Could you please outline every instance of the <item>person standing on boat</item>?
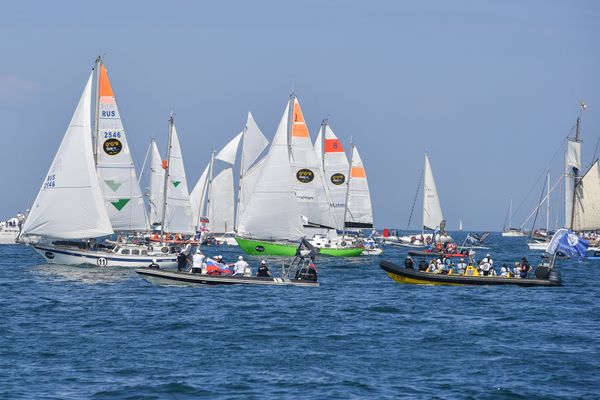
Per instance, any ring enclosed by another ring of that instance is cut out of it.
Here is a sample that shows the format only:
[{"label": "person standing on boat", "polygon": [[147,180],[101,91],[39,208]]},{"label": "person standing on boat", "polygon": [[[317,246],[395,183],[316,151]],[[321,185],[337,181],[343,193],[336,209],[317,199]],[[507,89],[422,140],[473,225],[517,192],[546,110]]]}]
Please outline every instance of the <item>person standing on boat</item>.
[{"label": "person standing on boat", "polygon": [[414,263],[411,257],[412,256],[407,256],[407,257],[404,262],[404,264],[405,268],[410,269],[414,269]]},{"label": "person standing on boat", "polygon": [[527,278],[527,276],[531,268],[530,264],[529,263],[524,256],[521,260],[520,271],[518,272],[520,272],[519,276],[523,279]]},{"label": "person standing on boat", "polygon": [[457,267],[457,270],[458,274],[464,274],[465,270],[467,266],[464,260],[464,258],[461,258],[459,262],[456,267]]},{"label": "person standing on boat", "polygon": [[258,269],[257,276],[258,277],[271,277],[271,274],[267,266],[267,264],[265,260],[262,260]]},{"label": "person standing on boat", "polygon": [[195,272],[204,273],[203,268],[204,256],[198,247],[192,257],[192,272]]},{"label": "person standing on boat", "polygon": [[186,270],[189,264],[189,259],[187,254],[183,251],[177,255],[178,272],[179,271],[180,272]]},{"label": "person standing on boat", "polygon": [[236,276],[244,276],[244,274],[246,270],[249,266],[247,262],[243,259],[243,256],[239,256],[237,261],[234,265],[234,271],[233,275]]},{"label": "person standing on boat", "polygon": [[419,263],[418,270],[421,271],[426,271],[427,269],[427,264],[425,260],[425,259],[422,258]]}]

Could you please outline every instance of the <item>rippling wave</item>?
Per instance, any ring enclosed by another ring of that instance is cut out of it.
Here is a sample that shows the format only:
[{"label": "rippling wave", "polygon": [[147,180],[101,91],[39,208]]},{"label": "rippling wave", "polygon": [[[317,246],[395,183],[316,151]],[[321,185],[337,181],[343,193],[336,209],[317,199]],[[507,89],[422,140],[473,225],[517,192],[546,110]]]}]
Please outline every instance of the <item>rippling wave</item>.
[{"label": "rippling wave", "polygon": [[[389,246],[382,256],[351,259],[320,258],[318,264],[321,284],[320,288],[270,287],[183,287],[153,286],[128,269],[113,268],[49,266],[26,246],[0,246],[0,398],[93,398],[97,399],[212,398],[305,398],[475,398],[479,399],[596,398],[600,395],[600,316],[598,280],[600,261],[560,261],[564,287],[554,288],[417,286],[395,284],[377,265],[382,258],[401,261],[406,253]],[[535,263],[537,253],[528,253],[523,239],[504,239],[494,234],[489,240],[498,244],[490,249],[497,266],[517,260],[524,254]],[[228,260],[235,260],[238,249],[216,248]],[[254,266],[259,259],[248,257]]]}]

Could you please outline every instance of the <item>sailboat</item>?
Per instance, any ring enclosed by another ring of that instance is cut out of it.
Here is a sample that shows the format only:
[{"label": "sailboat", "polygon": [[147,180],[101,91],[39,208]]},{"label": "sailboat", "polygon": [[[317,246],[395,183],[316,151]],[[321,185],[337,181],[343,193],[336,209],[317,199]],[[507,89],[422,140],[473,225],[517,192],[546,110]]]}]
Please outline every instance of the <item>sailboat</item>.
[{"label": "sailboat", "polygon": [[[213,152],[210,162],[199,179],[191,193],[191,201],[194,212],[194,218],[200,229],[213,236],[219,244],[237,245],[235,238],[235,225],[250,193],[260,167],[260,162],[253,164],[269,143],[258,127],[251,113],[249,111],[244,129],[217,153]],[[233,176],[233,168],[240,143],[242,143],[242,148],[240,160],[240,175],[237,193],[237,208],[235,198]],[[214,179],[215,164],[217,160],[228,165]]]},{"label": "sailboat", "polygon": [[284,112],[269,150],[263,161],[260,173],[251,195],[239,220],[237,242],[246,253],[258,255],[276,255],[293,256],[299,240],[304,237],[313,237],[319,234],[323,240],[317,244],[322,254],[338,256],[356,256],[362,254],[363,248],[354,246],[342,238],[338,241],[335,236],[335,228],[319,163],[297,97],[292,94]]},{"label": "sailboat", "polygon": [[523,237],[527,235],[523,232],[521,228],[512,228],[512,196],[509,200],[509,207],[502,232],[502,237]]},{"label": "sailboat", "polygon": [[[149,265],[154,258],[163,266],[176,266],[176,257],[167,248],[165,252],[136,244],[112,246],[99,243],[95,240],[117,232],[128,232],[147,229],[147,223],[144,207],[126,137],[105,68],[100,57],[88,80],[70,123],[23,227],[22,235],[26,237],[34,236],[41,238],[33,246],[49,263],[75,265],[87,263],[102,266],[126,266],[137,267]],[[96,83],[94,130],[91,125],[92,85],[95,77]]]},{"label": "sailboat", "polygon": [[[581,141],[580,136],[581,114],[586,107],[585,102],[580,102],[580,114],[576,121],[575,138],[568,137],[564,164],[565,196],[565,227],[591,240],[587,251],[600,251],[600,244],[596,235],[589,235],[590,232],[597,232],[600,228],[600,183],[599,160],[595,159],[584,174],[580,175],[582,169],[581,158]],[[542,240],[529,244],[530,249],[539,250],[546,250],[550,234],[547,240]]]},{"label": "sailboat", "polygon": [[425,155],[423,175],[423,196],[422,219],[422,230],[420,234],[405,236],[399,238],[401,245],[412,247],[422,247],[433,242],[433,233],[425,233],[426,230],[435,231],[439,229],[440,233],[436,234],[435,240],[443,243],[453,241],[452,237],[445,232],[445,221],[442,210],[438,192],[428,155],[426,151]]}]

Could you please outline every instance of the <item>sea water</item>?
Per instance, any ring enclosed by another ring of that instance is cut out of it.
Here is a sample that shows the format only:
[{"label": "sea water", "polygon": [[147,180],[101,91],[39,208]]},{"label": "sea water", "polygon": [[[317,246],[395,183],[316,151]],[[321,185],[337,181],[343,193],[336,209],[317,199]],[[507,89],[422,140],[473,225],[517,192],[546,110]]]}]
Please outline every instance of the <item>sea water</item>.
[{"label": "sea water", "polygon": [[[563,288],[481,287],[402,285],[393,282],[377,265],[383,258],[401,263],[407,251],[388,245],[381,257],[336,258],[318,257],[320,288],[237,286],[193,287],[153,286],[130,269],[47,265],[29,246],[0,246],[0,399],[68,399],[72,398],[119,399],[190,398],[255,399],[442,398],[598,398],[600,394],[600,261],[559,261],[564,284]],[[478,259],[490,251],[497,267],[525,256],[535,265],[540,253],[528,252],[524,238],[503,238],[496,233],[489,238],[490,250],[478,250]],[[221,254],[232,263],[241,252],[237,247],[209,247],[204,250],[209,255]],[[247,258],[255,268],[260,258]],[[277,260],[268,259],[272,269],[277,268]]]}]

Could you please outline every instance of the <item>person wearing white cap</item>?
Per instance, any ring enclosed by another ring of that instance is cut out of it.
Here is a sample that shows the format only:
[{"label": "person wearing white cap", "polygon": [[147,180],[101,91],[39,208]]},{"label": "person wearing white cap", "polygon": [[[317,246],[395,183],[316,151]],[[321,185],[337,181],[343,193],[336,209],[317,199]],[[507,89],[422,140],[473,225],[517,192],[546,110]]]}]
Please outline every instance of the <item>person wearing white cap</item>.
[{"label": "person wearing white cap", "polygon": [[192,267],[192,271],[195,272],[199,272],[203,273],[203,264],[205,256],[202,253],[199,247],[198,247],[195,252],[192,258],[193,260]]},{"label": "person wearing white cap", "polygon": [[239,256],[237,261],[234,265],[234,276],[243,276],[245,272],[247,267],[249,267],[248,263],[243,259],[243,256]]}]

